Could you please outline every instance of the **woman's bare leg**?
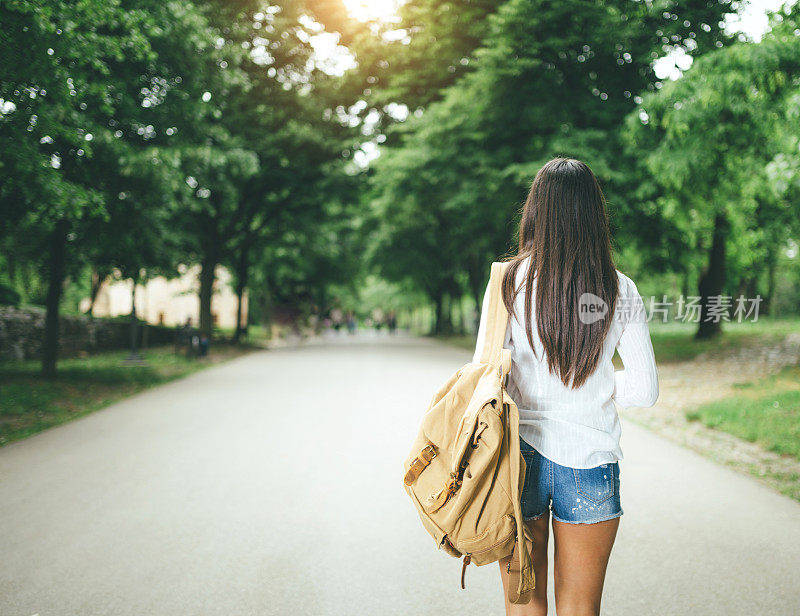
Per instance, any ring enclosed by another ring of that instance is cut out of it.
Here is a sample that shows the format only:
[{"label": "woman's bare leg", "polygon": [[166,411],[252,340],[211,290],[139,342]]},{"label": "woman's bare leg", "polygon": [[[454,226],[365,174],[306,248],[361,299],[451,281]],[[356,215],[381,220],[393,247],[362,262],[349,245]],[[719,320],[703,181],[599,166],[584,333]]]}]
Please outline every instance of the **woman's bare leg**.
[{"label": "woman's bare leg", "polygon": [[547,597],[548,547],[550,514],[548,509],[539,519],[530,521],[526,523],[534,542],[533,553],[534,571],[536,579],[536,587],[533,592],[531,601],[527,604],[511,604],[508,600],[508,577],[507,566],[511,559],[510,556],[499,561],[505,601],[507,616],[547,616]]},{"label": "woman's bare leg", "polygon": [[620,521],[620,517],[591,524],[575,524],[553,521],[555,564],[554,574],[556,607],[558,616],[599,616],[602,593],[607,566]]}]

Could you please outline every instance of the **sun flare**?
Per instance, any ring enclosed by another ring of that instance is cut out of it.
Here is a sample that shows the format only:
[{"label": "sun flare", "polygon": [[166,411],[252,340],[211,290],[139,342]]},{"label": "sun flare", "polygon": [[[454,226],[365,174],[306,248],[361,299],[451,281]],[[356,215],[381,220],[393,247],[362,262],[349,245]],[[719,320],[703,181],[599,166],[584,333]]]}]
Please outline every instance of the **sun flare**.
[{"label": "sun flare", "polygon": [[376,19],[388,21],[395,17],[398,9],[403,0],[343,0],[344,4],[351,16],[355,18],[363,21]]}]

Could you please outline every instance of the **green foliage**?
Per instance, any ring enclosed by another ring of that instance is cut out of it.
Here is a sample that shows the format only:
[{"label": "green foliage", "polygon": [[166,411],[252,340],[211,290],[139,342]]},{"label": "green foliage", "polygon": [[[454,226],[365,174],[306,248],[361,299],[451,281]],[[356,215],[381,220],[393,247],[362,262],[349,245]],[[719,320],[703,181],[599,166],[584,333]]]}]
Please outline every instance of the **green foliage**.
[{"label": "green foliage", "polygon": [[34,3],[17,0],[3,3],[0,15],[3,23],[1,43],[6,57],[0,77],[0,97],[5,105],[0,123],[0,139],[15,146],[0,150],[0,172],[7,179],[0,194],[0,210],[5,225],[23,222],[42,225],[64,217],[76,219],[87,213],[97,213],[103,210],[102,196],[85,178],[87,161],[93,154],[93,139],[112,132],[107,124],[120,106],[118,69],[125,61],[147,61],[151,53],[146,35],[147,13],[141,9],[130,10],[119,1],[103,2],[89,0],[78,3],[53,1]]},{"label": "green foliage", "polygon": [[10,287],[4,284],[0,284],[0,305],[14,306],[18,306],[20,302],[21,298],[20,294]]},{"label": "green foliage", "polygon": [[[237,293],[249,288],[254,312],[268,315],[274,307],[300,314],[327,310],[334,301],[408,306],[425,298],[437,307],[437,328],[447,331],[452,308],[481,302],[489,262],[513,250],[516,216],[536,169],[553,155],[571,155],[589,162],[608,196],[620,264],[686,291],[696,283],[706,260],[715,213],[724,212],[729,220],[729,286],[774,294],[776,309],[792,302],[795,262],[777,249],[798,235],[796,202],[800,197],[799,133],[793,128],[799,119],[797,10],[773,18],[774,32],[761,43],[735,42],[718,27],[733,2],[541,0],[409,0],[392,23],[362,23],[348,18],[341,1],[171,0],[9,1],[0,5],[4,61],[0,67],[0,245],[4,283],[26,302],[73,305],[90,283],[111,273],[135,279],[174,274],[178,263],[203,264],[201,299],[208,329],[214,266],[221,262],[234,270]],[[311,42],[325,28],[351,49],[358,66],[341,76],[327,73]],[[663,84],[654,74],[653,60],[678,48],[698,59],[680,80]],[[364,174],[353,161],[364,141],[382,144],[381,155]]]},{"label": "green foliage", "polygon": [[[550,157],[560,154],[581,157],[592,166],[608,192],[615,221],[623,225],[635,218],[627,212],[637,210],[633,199],[627,198],[636,182],[625,172],[626,159],[617,133],[620,126],[635,105],[639,92],[660,88],[651,64],[667,44],[698,54],[728,39],[716,27],[728,3],[697,3],[670,8],[672,3],[591,2],[578,0],[563,2],[509,0],[488,17],[477,47],[471,51],[470,70],[435,96],[438,100],[388,134],[389,146],[374,166],[370,198],[374,215],[371,260],[390,281],[410,279],[439,306],[447,295],[459,296],[468,291],[478,302],[484,290],[488,263],[511,249],[512,222],[535,171]],[[435,79],[418,86],[437,86]]]},{"label": "green foliage", "polygon": [[354,27],[346,32],[348,46],[357,58],[360,68],[353,76],[360,95],[370,102],[370,109],[385,111],[386,106],[402,104],[413,110],[426,108],[430,103],[440,99],[447,88],[455,83],[460,76],[471,69],[474,58],[473,53],[489,31],[488,17],[502,4],[491,0],[408,0],[398,10],[399,23],[370,24],[366,27]]},{"label": "green foliage", "polygon": [[[328,112],[342,97],[331,77],[315,66],[310,38],[320,30],[311,16],[336,24],[343,10],[342,5],[288,0],[266,5],[255,0],[178,2],[149,0],[71,3],[54,0],[33,3],[19,0],[0,4],[4,61],[0,70],[0,186],[0,248],[9,267],[7,281],[28,300],[46,301],[49,315],[57,315],[65,280],[88,279],[87,268],[101,279],[113,272],[136,280],[157,274],[175,275],[177,263],[202,263],[208,275],[202,277],[201,313],[209,317],[214,266],[220,262],[233,264],[244,287],[255,256],[270,254],[275,260],[294,258],[293,250],[281,256],[280,245],[296,246],[299,236],[312,243],[318,235],[347,233],[347,225],[334,218],[335,203],[343,204],[355,183],[344,175],[345,151],[353,151],[355,131]],[[332,242],[336,249],[319,245],[313,268],[297,271],[316,297],[324,296],[326,270],[352,271],[351,260]],[[50,328],[47,345],[55,354],[55,329]],[[36,291],[41,275],[27,276],[30,269],[43,272],[43,289]],[[70,305],[78,288],[68,291]]]},{"label": "green foliage", "polygon": [[[660,247],[672,246],[674,264],[678,270],[700,269],[711,241],[715,217],[722,216],[728,222],[726,267],[729,292],[741,291],[762,272],[772,271],[779,252],[800,229],[800,217],[792,198],[794,177],[788,153],[797,145],[797,131],[785,130],[794,125],[786,121],[795,113],[800,81],[800,37],[779,27],[758,43],[738,43],[700,57],[681,79],[665,85],[660,91],[644,97],[641,107],[627,118],[625,135],[631,155],[638,153],[649,177],[654,181],[646,206],[656,212],[655,219],[668,230]],[[769,296],[772,289],[762,284],[761,292]]]}]

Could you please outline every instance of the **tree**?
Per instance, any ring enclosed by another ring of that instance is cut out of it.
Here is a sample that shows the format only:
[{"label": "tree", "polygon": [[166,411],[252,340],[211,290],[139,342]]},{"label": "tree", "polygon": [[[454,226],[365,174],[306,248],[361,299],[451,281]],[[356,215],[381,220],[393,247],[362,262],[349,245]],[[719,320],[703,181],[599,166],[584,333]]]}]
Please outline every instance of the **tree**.
[{"label": "tree", "polygon": [[47,308],[42,367],[45,377],[55,377],[58,352],[59,308],[65,275],[70,265],[70,243],[80,222],[87,216],[102,212],[104,205],[102,195],[91,183],[92,140],[109,132],[118,104],[116,93],[122,84],[113,77],[123,63],[141,61],[149,56],[150,50],[142,31],[147,29],[147,13],[139,9],[130,10],[118,1],[102,2],[91,0],[78,4],[51,0],[41,5],[12,0],[0,6],[0,20],[3,24],[2,45],[7,59],[0,73],[0,98],[3,108],[0,124],[0,140],[15,147],[4,147],[0,153],[0,169],[9,182],[0,199],[0,207],[14,225],[25,224],[46,229]]},{"label": "tree", "polygon": [[363,111],[364,115],[373,109],[383,113],[387,104],[404,105],[412,110],[423,109],[436,100],[440,100],[445,90],[471,69],[474,51],[480,46],[490,27],[488,17],[493,14],[501,3],[488,0],[410,0],[399,7],[397,20],[388,23],[374,22],[365,24],[353,23],[343,29],[343,42],[353,53],[359,66],[346,77],[358,91],[357,95],[370,103]]},{"label": "tree", "polygon": [[794,83],[800,76],[800,38],[781,29],[767,35],[761,43],[739,43],[701,57],[681,79],[666,85],[657,93],[645,97],[640,109],[629,117],[627,123],[629,144],[639,153],[646,152],[642,160],[665,195],[654,203],[666,219],[688,238],[685,259],[693,259],[698,254],[706,254],[698,285],[701,307],[697,338],[715,337],[721,330],[721,320],[713,317],[714,305],[726,287],[734,286],[729,274],[757,270],[774,260],[774,251],[786,241],[792,210],[786,200],[776,198],[769,171],[780,165],[778,140],[784,141],[787,106],[797,89]]},{"label": "tree", "polygon": [[372,198],[373,218],[367,229],[371,232],[369,258],[387,279],[395,282],[412,281],[428,296],[435,307],[434,333],[447,333],[451,328],[447,300],[464,294],[464,272],[472,296],[479,306],[485,286],[485,264],[491,259],[496,247],[507,242],[512,209],[498,207],[498,202],[513,204],[518,196],[491,165],[489,155],[466,125],[473,118],[452,113],[452,105],[459,104],[449,96],[440,104],[429,110],[421,120],[411,120],[401,148],[387,150],[374,165]]},{"label": "tree", "polygon": [[230,202],[229,225],[224,225],[219,241],[222,260],[232,266],[236,276],[236,291],[239,298],[239,322],[235,335],[237,340],[242,336],[241,299],[249,283],[253,262],[269,268],[266,258],[292,254],[300,238],[307,243],[298,257],[308,263],[294,265],[295,274],[306,274],[305,283],[316,283],[317,302],[323,302],[325,287],[338,279],[337,272],[348,269],[351,259],[329,262],[319,271],[315,265],[319,256],[341,254],[336,248],[336,236],[329,245],[321,243],[319,238],[330,237],[333,228],[342,228],[335,217],[342,200],[350,197],[356,181],[344,172],[345,164],[356,148],[358,131],[340,121],[330,110],[341,102],[340,79],[327,73],[318,65],[311,40],[323,27],[314,17],[335,22],[336,10],[322,3],[290,1],[272,4],[267,11],[255,4],[253,15],[247,12],[253,4],[246,7],[244,16],[225,18],[238,26],[224,29],[226,44],[251,50],[238,64],[246,78],[229,88],[224,96],[212,99],[220,115],[220,125],[257,159],[257,167],[249,177],[238,182],[236,198]]},{"label": "tree", "polygon": [[177,222],[189,232],[186,236],[188,243],[187,248],[195,253],[201,265],[200,280],[200,332],[210,338],[213,332],[211,303],[217,267],[223,259],[239,222],[237,215],[240,198],[239,186],[258,172],[258,159],[254,152],[237,148],[224,149],[220,147],[202,146],[194,148],[188,148],[181,152],[181,168],[186,174],[187,188],[184,192]]},{"label": "tree", "polygon": [[[378,262],[384,275],[392,277],[393,259],[405,251],[427,256],[436,262],[440,281],[434,286],[427,279],[418,281],[437,305],[445,294],[462,292],[457,281],[467,279],[476,303],[485,283],[488,262],[507,251],[510,224],[536,170],[554,154],[570,155],[586,160],[599,176],[613,205],[622,202],[633,211],[637,204],[626,195],[630,189],[618,129],[635,105],[640,91],[656,90],[662,85],[653,72],[652,62],[668,48],[679,47],[690,53],[698,53],[727,41],[717,25],[730,4],[726,2],[685,3],[674,9],[671,3],[589,2],[581,0],[562,2],[509,0],[488,17],[489,26],[470,64],[473,68],[441,93],[441,101],[430,104],[419,118],[410,119],[386,141],[394,145],[376,165],[373,179],[375,216],[384,246],[397,246],[397,250],[373,250],[388,256]],[[411,265],[404,270],[421,277]]]}]

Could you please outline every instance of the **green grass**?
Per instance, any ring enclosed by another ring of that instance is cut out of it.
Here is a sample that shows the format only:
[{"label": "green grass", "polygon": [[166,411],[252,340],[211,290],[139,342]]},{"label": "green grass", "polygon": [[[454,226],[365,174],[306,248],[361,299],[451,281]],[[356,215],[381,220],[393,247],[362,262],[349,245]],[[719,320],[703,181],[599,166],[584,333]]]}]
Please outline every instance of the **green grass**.
[{"label": "green grass", "polygon": [[54,380],[47,380],[40,377],[40,362],[30,361],[0,363],[0,446],[13,442],[94,411],[148,388],[180,378],[210,365],[242,354],[246,349],[218,344],[212,348],[210,356],[204,359],[192,359],[174,353],[172,347],[149,349],[144,354],[148,364],[144,366],[126,366],[121,363],[128,355],[127,351],[102,353],[83,358],[72,358],[60,360],[58,377]]},{"label": "green grass", "polygon": [[757,322],[724,323],[722,335],[709,340],[694,340],[693,336],[697,328],[697,324],[676,322],[664,323],[653,321],[649,323],[651,338],[658,363],[673,363],[691,360],[704,353],[708,352],[713,355],[723,355],[729,351],[766,343],[777,342],[790,333],[800,331],[800,319],[796,318],[774,319],[762,317]]},{"label": "green grass", "polygon": [[686,413],[687,419],[701,422],[710,427],[722,430],[748,441],[756,443],[764,449],[783,455],[788,455],[800,460],[800,366],[789,366],[777,374],[758,382],[737,385],[737,395],[705,404]]},{"label": "green grass", "polygon": [[[756,322],[724,323],[722,335],[709,340],[694,340],[693,336],[697,328],[697,324],[676,322],[664,323],[652,321],[648,324],[657,362],[661,364],[674,363],[691,360],[706,352],[712,355],[723,356],[726,352],[763,344],[777,342],[792,332],[800,332],[800,318],[773,319],[762,317]],[[437,337],[444,342],[462,349],[475,350],[475,337],[471,335],[453,335]],[[613,361],[618,369],[623,365],[616,353]]]}]

